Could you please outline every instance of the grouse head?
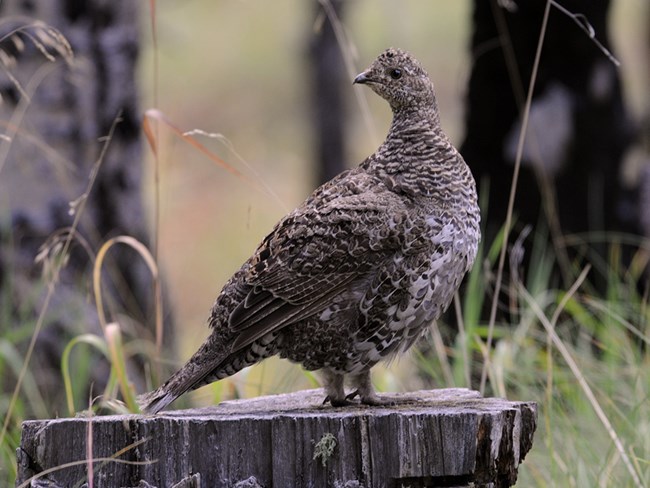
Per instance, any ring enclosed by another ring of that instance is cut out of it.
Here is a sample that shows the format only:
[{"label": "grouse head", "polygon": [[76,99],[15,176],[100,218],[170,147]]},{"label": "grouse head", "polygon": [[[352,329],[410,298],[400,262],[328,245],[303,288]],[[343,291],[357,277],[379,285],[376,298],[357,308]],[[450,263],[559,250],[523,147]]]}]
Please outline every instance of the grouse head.
[{"label": "grouse head", "polygon": [[419,109],[435,106],[435,101],[433,85],[427,73],[416,59],[406,52],[395,48],[389,48],[377,57],[370,67],[356,77],[352,83],[367,84],[375,92],[387,101],[394,111],[406,109]]}]

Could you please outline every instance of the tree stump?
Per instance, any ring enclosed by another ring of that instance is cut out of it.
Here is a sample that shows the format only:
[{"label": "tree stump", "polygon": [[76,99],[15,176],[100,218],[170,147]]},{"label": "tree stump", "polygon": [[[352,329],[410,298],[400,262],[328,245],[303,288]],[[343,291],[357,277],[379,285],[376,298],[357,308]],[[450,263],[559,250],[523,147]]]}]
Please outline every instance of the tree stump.
[{"label": "tree stump", "polygon": [[535,403],[481,397],[479,393],[465,389],[445,389],[393,395],[410,401],[389,407],[352,406],[337,408],[323,405],[324,393],[320,389],[230,402],[207,408],[165,412],[155,416],[129,415],[32,421],[24,421],[21,444],[18,453],[18,483],[35,486],[82,486],[88,479],[88,451],[92,452],[94,487],[330,487],[351,488],[444,486],[507,487],[515,483],[519,464],[532,446],[537,414]]}]

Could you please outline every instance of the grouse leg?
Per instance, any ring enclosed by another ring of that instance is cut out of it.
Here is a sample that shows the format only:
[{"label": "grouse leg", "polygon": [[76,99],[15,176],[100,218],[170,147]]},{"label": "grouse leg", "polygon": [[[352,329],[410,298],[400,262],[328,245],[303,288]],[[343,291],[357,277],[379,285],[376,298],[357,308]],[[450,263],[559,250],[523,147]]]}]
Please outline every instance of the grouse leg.
[{"label": "grouse leg", "polygon": [[323,380],[323,386],[327,395],[323,403],[329,402],[332,406],[337,407],[354,404],[345,396],[344,385],[344,375],[336,373],[329,369],[325,368],[321,372]]},{"label": "grouse leg", "polygon": [[399,402],[396,398],[384,397],[382,398],[378,396],[373,387],[369,369],[368,371],[352,376],[352,384],[357,389],[347,396],[346,399],[350,400],[358,396],[362,404],[373,406],[389,406],[394,405]]}]

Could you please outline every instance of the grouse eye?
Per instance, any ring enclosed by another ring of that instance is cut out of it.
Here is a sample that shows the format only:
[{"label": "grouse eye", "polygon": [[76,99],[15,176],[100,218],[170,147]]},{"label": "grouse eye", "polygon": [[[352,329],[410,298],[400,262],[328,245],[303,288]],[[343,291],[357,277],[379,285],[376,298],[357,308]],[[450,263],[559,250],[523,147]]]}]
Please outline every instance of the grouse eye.
[{"label": "grouse eye", "polygon": [[402,75],[402,70],[398,68],[393,68],[389,70],[389,73],[388,73],[391,78],[395,80],[400,79]]}]

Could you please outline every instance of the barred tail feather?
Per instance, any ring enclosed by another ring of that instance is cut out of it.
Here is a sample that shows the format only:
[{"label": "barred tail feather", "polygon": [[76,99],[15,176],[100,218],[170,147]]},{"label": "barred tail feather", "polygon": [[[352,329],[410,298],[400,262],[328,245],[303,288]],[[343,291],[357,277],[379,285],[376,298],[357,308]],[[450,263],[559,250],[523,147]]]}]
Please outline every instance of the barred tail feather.
[{"label": "barred tail feather", "polygon": [[138,396],[137,400],[141,410],[145,413],[151,414],[155,414],[167,407],[171,403],[180,396],[166,390],[163,386],[155,390]]},{"label": "barred tail feather", "polygon": [[138,396],[137,400],[141,410],[145,413],[154,414],[159,412],[186,392],[207,384],[206,380],[229,354],[216,354],[217,349],[209,338],[184,366],[170,377],[165,383],[155,390]]}]

